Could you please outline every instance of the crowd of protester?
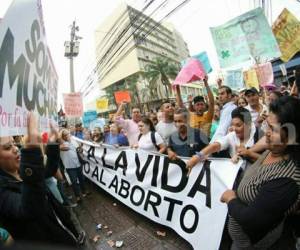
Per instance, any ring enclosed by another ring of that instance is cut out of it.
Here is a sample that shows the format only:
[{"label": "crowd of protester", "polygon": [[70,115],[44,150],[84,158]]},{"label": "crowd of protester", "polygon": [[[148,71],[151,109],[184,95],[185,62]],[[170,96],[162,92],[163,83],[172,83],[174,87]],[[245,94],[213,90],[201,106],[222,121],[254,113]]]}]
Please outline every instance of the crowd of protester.
[{"label": "crowd of protester", "polygon": [[[164,154],[172,160],[183,157],[190,157],[187,161],[187,172],[191,170],[198,162],[205,161],[209,156],[230,158],[234,162],[243,161],[233,190],[226,190],[219,199],[228,205],[228,229],[232,242],[232,249],[268,249],[276,246],[281,239],[287,223],[293,218],[293,233],[299,245],[300,181],[299,155],[300,129],[300,102],[296,82],[289,88],[271,90],[251,88],[236,92],[218,80],[218,95],[214,97],[206,76],[204,80],[207,96],[191,96],[186,104],[182,100],[179,86],[175,90],[175,102],[165,101],[156,112],[152,111],[142,114],[138,107],[132,107],[130,116],[124,113],[127,103],[122,103],[113,117],[103,128],[96,127],[92,130],[84,128],[80,122],[73,127],[60,128],[58,132],[53,126],[48,136],[40,136],[37,130],[35,119],[31,113],[28,118],[28,133],[26,137],[17,136],[0,138],[0,240],[3,245],[18,241],[28,240],[77,246],[84,242],[85,234],[73,225],[68,208],[76,206],[88,195],[82,170],[82,151],[71,143],[70,139],[72,135],[81,139],[91,141],[96,144],[108,144],[117,147],[126,147]],[[66,179],[70,182],[75,198],[71,201],[64,191],[64,183]]]}]

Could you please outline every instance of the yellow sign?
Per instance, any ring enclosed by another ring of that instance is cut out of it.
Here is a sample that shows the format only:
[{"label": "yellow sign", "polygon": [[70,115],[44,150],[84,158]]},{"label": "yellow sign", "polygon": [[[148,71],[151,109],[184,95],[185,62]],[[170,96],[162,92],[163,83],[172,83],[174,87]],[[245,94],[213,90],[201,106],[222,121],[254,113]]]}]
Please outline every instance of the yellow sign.
[{"label": "yellow sign", "polygon": [[282,54],[281,59],[282,61],[286,62],[290,60],[299,50],[300,52],[300,23],[296,17],[290,12],[286,9],[284,9],[272,26],[272,29]]},{"label": "yellow sign", "polygon": [[103,98],[101,99],[97,99],[96,102],[96,107],[97,111],[101,111],[109,109],[108,108],[108,99]]},{"label": "yellow sign", "polygon": [[245,84],[247,88],[250,88],[255,87],[259,92],[259,83],[256,71],[255,69],[250,69],[250,70],[243,72],[244,76],[244,78]]}]

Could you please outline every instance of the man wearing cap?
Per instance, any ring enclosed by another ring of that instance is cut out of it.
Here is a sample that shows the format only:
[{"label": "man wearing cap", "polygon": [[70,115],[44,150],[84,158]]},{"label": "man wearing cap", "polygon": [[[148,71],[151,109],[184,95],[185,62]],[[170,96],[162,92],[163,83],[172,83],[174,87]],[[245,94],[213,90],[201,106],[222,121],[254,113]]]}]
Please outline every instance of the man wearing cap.
[{"label": "man wearing cap", "polygon": [[[208,78],[207,76],[203,79],[204,85],[205,85],[208,97],[208,110],[207,108],[207,104],[203,96],[198,96],[194,97],[192,101],[189,105],[190,125],[191,128],[200,129],[209,137],[210,135],[210,129],[212,122],[212,121],[214,114],[214,97],[208,84]],[[180,89],[177,85],[176,89],[177,91],[176,100],[177,98],[177,103],[179,107],[184,107],[180,94]]]},{"label": "man wearing cap", "polygon": [[266,106],[260,103],[259,94],[258,90],[254,87],[250,88],[245,91],[245,96],[248,103],[248,104],[246,107],[250,112],[252,120],[255,124],[256,126],[260,126],[263,119],[257,119],[267,114],[268,110]]}]

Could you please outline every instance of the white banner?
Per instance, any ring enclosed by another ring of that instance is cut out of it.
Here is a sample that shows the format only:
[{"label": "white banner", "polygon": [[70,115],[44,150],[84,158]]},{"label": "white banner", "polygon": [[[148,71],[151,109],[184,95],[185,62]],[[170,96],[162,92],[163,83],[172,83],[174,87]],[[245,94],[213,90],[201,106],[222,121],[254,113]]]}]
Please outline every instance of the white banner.
[{"label": "white banner", "polygon": [[58,79],[46,41],[42,10],[41,4],[39,0],[14,0],[8,10],[1,22],[0,29],[0,136],[23,134],[26,132],[26,115],[28,111],[32,110],[38,115],[41,129],[44,130],[48,127],[48,119],[55,119],[56,115],[57,99],[57,83]]},{"label": "white banner", "polygon": [[135,150],[127,148],[117,148],[107,145],[97,146],[89,142],[80,140],[76,138],[76,141],[83,143],[84,157],[87,162],[84,166],[84,173],[89,179],[123,203],[137,212],[156,222],[174,229],[179,235],[185,239],[197,250],[215,250],[219,248],[220,243],[227,213],[227,206],[220,202],[220,197],[225,190],[232,187],[240,165],[233,164],[230,160],[220,159],[212,159],[207,161],[203,164],[199,164],[193,168],[189,176],[185,167],[185,163],[187,159],[181,159],[173,162],[163,155],[154,154],[140,150]]}]

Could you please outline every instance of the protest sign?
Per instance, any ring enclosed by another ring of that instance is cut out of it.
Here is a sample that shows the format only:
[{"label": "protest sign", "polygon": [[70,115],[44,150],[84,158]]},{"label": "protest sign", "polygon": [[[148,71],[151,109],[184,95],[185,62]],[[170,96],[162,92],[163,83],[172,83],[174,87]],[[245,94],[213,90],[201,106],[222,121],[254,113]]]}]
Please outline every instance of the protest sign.
[{"label": "protest sign", "polygon": [[130,92],[128,91],[116,91],[118,92],[114,92],[115,100],[117,104],[122,104],[120,103],[125,102],[130,103],[131,101]]},{"label": "protest sign", "polygon": [[277,40],[280,49],[282,54],[281,59],[282,61],[286,62],[290,60],[299,50],[300,52],[300,23],[298,19],[288,10],[285,8],[276,20],[272,26],[273,32]]},{"label": "protest sign", "polygon": [[91,122],[97,119],[97,112],[93,110],[94,111],[88,111],[84,112],[84,113],[82,118],[84,127],[89,128]]},{"label": "protest sign", "polygon": [[255,87],[259,92],[259,84],[257,74],[255,69],[250,69],[248,70],[244,72],[243,72],[245,84],[247,88],[250,88]]},{"label": "protest sign", "polygon": [[73,143],[79,142],[83,144],[84,159],[87,161],[83,168],[85,176],[121,202],[135,211],[160,224],[170,227],[178,233],[181,237],[185,239],[197,250],[214,250],[219,248],[226,217],[227,213],[227,205],[220,202],[220,198],[224,191],[232,186],[239,168],[241,164],[233,164],[229,159],[220,159],[208,160],[204,164],[200,163],[193,168],[189,176],[187,176],[186,161],[184,158],[173,161],[169,160],[165,155],[161,155],[140,150],[135,150],[128,148],[118,148],[108,145],[97,145],[77,138],[73,138]]},{"label": "protest sign", "polygon": [[267,63],[254,66],[254,68],[256,72],[258,80],[260,86],[270,86],[273,84],[274,80],[272,64],[269,62],[267,62]]},{"label": "protest sign", "polygon": [[90,123],[89,128],[92,130],[97,127],[103,129],[104,126],[106,122],[104,118],[98,118],[94,120]]},{"label": "protest sign", "polygon": [[[196,55],[192,56],[192,58],[199,60],[202,64],[204,68],[206,73],[208,74],[208,73],[212,72],[212,67],[211,67],[209,59],[207,54],[204,50],[204,52],[202,52]],[[189,58],[185,60],[184,59],[181,63],[182,68],[183,67],[188,63],[189,59]]]},{"label": "protest sign", "polygon": [[79,93],[73,93],[63,94],[64,103],[64,107],[65,113],[67,117],[81,117],[83,114],[83,106],[82,97],[81,93],[77,92]]},{"label": "protest sign", "polygon": [[262,8],[257,8],[233,19],[221,26],[210,28],[213,40],[214,41],[221,67],[228,67],[236,64],[245,62],[251,59],[258,59],[262,61],[266,61],[271,58],[280,56],[281,54],[275,38],[263,12]]},{"label": "protest sign", "polygon": [[190,58],[187,63],[180,71],[172,84],[175,85],[194,82],[194,81],[201,80],[205,77],[206,73],[204,68],[201,62],[198,60],[194,58]]},{"label": "protest sign", "polygon": [[6,136],[26,133],[27,125],[26,114],[32,110],[38,115],[40,130],[47,131],[49,119],[54,121],[57,116],[57,87],[58,77],[47,45],[42,10],[41,1],[37,0],[27,0],[25,1],[13,1],[1,22],[0,29],[0,136]]},{"label": "protest sign", "polygon": [[235,90],[239,90],[245,87],[243,77],[242,69],[239,69],[235,70],[230,70],[226,71],[226,73],[225,84],[230,87],[230,88]]},{"label": "protest sign", "polygon": [[99,98],[101,99],[97,99],[96,102],[96,108],[98,112],[103,111],[108,109],[108,99],[104,98]]}]

